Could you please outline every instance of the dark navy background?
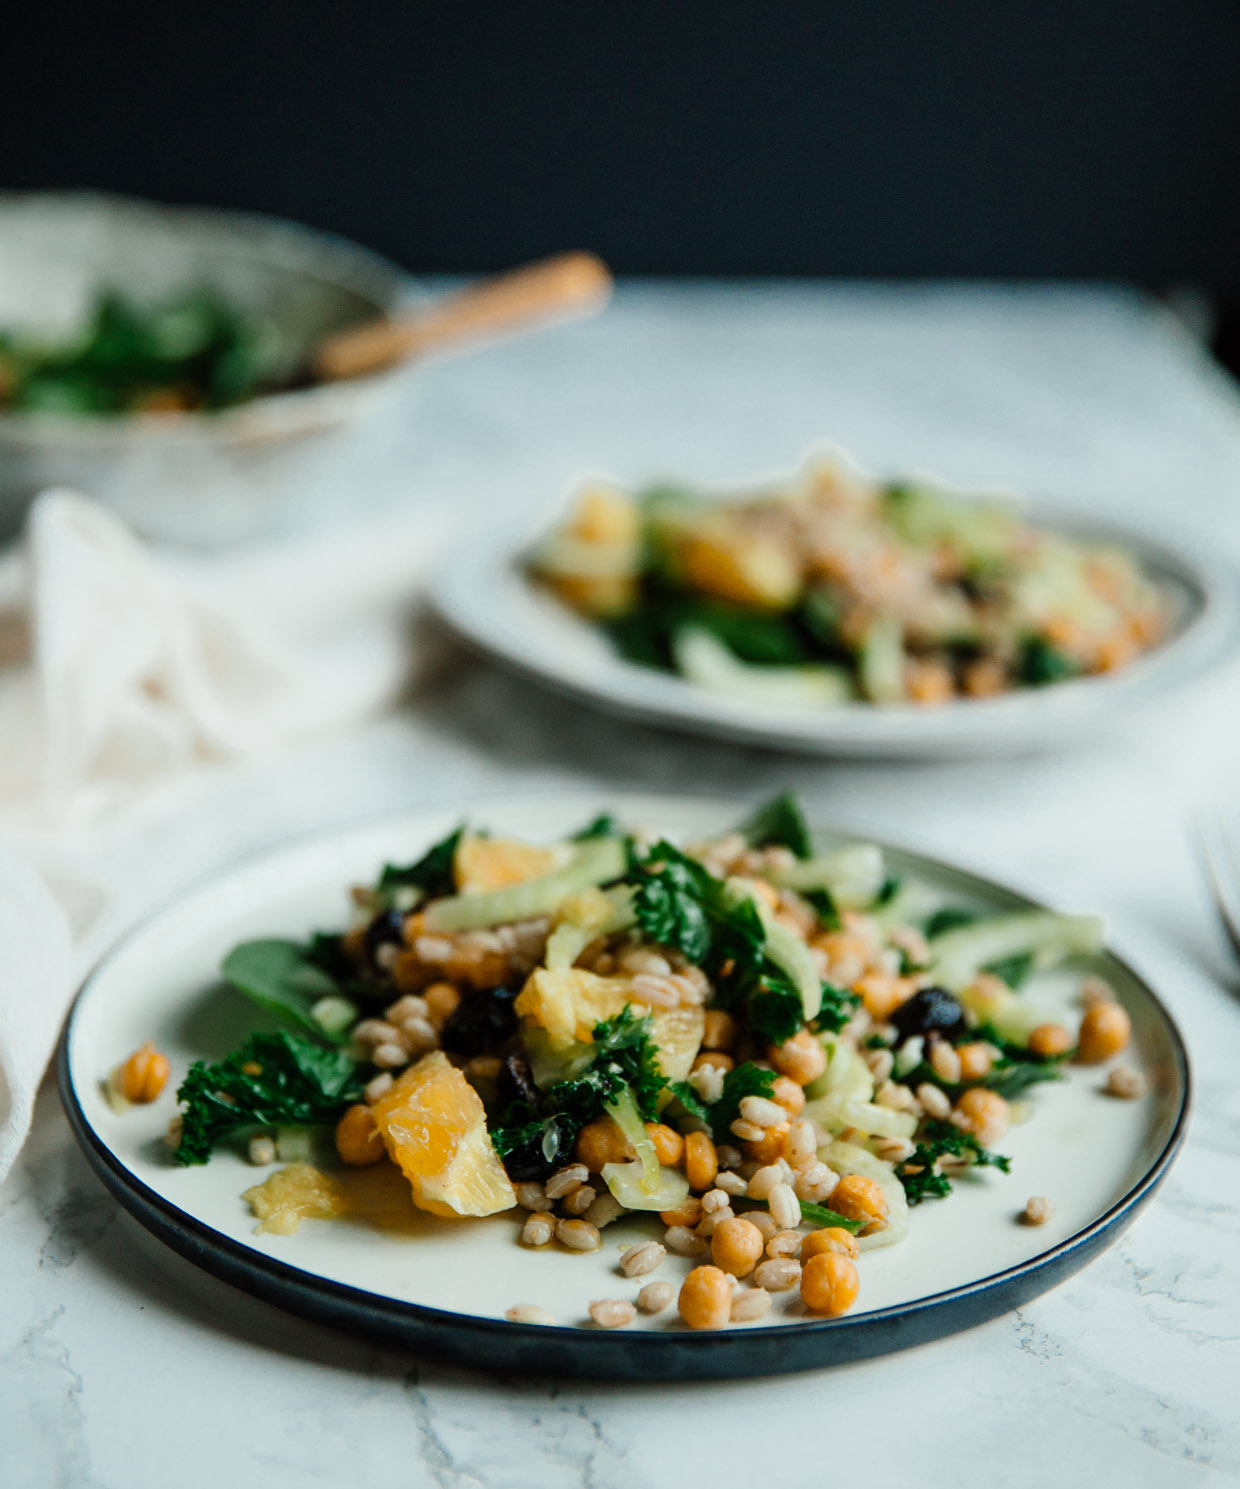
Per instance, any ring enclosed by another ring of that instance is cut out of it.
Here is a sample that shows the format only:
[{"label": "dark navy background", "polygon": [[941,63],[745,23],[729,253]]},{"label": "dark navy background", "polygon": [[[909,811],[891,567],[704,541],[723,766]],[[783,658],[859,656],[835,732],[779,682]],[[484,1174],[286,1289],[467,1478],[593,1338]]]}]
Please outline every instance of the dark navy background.
[{"label": "dark navy background", "polygon": [[305,0],[74,4],[9,6],[0,51],[0,185],[96,185],[160,198],[262,208],[342,231],[417,269],[487,269],[568,244],[594,246],[623,271],[871,275],[1120,276],[1154,284],[1190,280],[1216,287],[1240,281],[1240,7],[1231,0],[1091,0],[954,4],[941,0],[780,0],[774,4],[561,0],[449,0],[436,4]]}]

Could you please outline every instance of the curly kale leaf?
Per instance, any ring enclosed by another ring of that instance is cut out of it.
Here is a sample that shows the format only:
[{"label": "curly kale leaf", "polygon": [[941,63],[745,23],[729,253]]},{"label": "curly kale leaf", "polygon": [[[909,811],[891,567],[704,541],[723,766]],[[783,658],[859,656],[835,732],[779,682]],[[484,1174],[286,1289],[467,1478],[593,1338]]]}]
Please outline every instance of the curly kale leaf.
[{"label": "curly kale leaf", "polygon": [[456,851],[464,829],[459,828],[431,847],[417,862],[407,866],[386,864],[376,885],[380,896],[389,897],[397,889],[410,888],[420,890],[424,899],[433,899],[452,894],[455,890],[454,864]]},{"label": "curly kale leaf", "polygon": [[947,1197],[952,1191],[952,1181],[934,1168],[938,1159],[947,1156],[967,1158],[971,1167],[993,1166],[1006,1174],[1010,1169],[1010,1159],[984,1148],[976,1137],[945,1121],[931,1121],[926,1124],[920,1141],[912,1154],[897,1170],[909,1204],[915,1205],[927,1199]]},{"label": "curly kale leaf", "polygon": [[821,1006],[814,1022],[819,1029],[838,1033],[852,1018],[862,1001],[859,995],[849,989],[823,981]]},{"label": "curly kale leaf", "polygon": [[806,859],[812,857],[813,849],[811,837],[800,802],[793,792],[784,792],[759,807],[738,829],[752,848],[761,848],[771,846],[787,847],[797,858]]},{"label": "curly kale leaf", "polygon": [[583,1126],[594,1120],[625,1090],[631,1091],[642,1120],[657,1121],[659,1097],[670,1088],[679,1096],[679,1088],[670,1087],[660,1068],[650,1017],[638,1017],[628,1004],[615,1018],[598,1023],[593,1032],[594,1055],[586,1069],[575,1077],[555,1083],[542,1092],[537,1104],[526,1100],[511,1104],[491,1131],[492,1142],[501,1159],[518,1152],[525,1158],[535,1146],[547,1166],[568,1158]]},{"label": "curly kale leaf", "polygon": [[215,1063],[196,1061],[177,1092],[182,1109],[181,1139],[176,1151],[177,1161],[185,1165],[205,1163],[217,1146],[251,1127],[326,1125],[334,1123],[348,1106],[361,1099],[363,1086],[356,1063],[343,1051],[286,1031],[252,1036],[241,1048]]}]

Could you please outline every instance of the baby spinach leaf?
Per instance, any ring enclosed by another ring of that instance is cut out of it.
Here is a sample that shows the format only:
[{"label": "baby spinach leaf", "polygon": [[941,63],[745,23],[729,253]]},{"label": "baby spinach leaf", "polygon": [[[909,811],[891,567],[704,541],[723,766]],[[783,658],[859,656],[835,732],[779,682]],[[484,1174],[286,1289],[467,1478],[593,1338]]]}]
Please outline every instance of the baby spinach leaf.
[{"label": "baby spinach leaf", "polygon": [[794,793],[786,791],[760,806],[739,829],[750,846],[757,848],[772,846],[786,847],[799,859],[809,859],[813,853],[811,837],[799,800]]},{"label": "baby spinach leaf", "polygon": [[323,1038],[327,1037],[311,1011],[318,999],[340,993],[340,985],[313,957],[312,947],[289,940],[271,938],[245,942],[234,948],[224,959],[221,970],[226,980],[266,1012]]},{"label": "baby spinach leaf", "polygon": [[421,891],[424,898],[433,899],[453,894],[455,890],[454,859],[464,828],[459,828],[434,845],[416,862],[409,866],[385,865],[377,885],[380,895],[388,895],[398,888],[413,888]]}]

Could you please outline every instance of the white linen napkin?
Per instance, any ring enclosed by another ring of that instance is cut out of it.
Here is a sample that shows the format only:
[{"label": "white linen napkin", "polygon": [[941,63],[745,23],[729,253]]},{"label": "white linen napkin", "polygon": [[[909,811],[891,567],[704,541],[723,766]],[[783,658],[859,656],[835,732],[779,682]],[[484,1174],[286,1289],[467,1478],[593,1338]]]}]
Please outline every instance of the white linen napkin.
[{"label": "white linen napkin", "polygon": [[192,792],[205,773],[227,763],[275,758],[316,734],[360,721],[392,704],[408,685],[426,649],[411,625],[416,593],[444,533],[444,518],[424,511],[340,534],[231,558],[177,558],[146,548],[103,506],[69,491],[41,494],[30,512],[24,547],[0,564],[0,1084],[0,1176],[3,1180],[28,1130],[33,1100],[75,982],[100,947],[91,932],[106,914],[110,893],[91,870],[91,838],[157,794]]}]

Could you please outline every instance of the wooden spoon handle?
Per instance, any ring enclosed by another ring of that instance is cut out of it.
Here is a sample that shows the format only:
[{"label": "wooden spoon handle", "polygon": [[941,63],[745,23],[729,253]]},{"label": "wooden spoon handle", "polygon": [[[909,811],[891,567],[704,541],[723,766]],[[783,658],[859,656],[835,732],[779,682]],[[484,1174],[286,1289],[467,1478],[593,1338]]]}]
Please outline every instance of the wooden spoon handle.
[{"label": "wooden spoon handle", "polygon": [[610,294],[613,280],[605,264],[592,253],[574,252],[554,256],[488,279],[405,316],[368,323],[328,337],[313,352],[310,366],[316,380],[335,381],[378,371],[404,359],[443,351],[460,343],[505,332],[551,318],[585,314],[602,306]]}]

